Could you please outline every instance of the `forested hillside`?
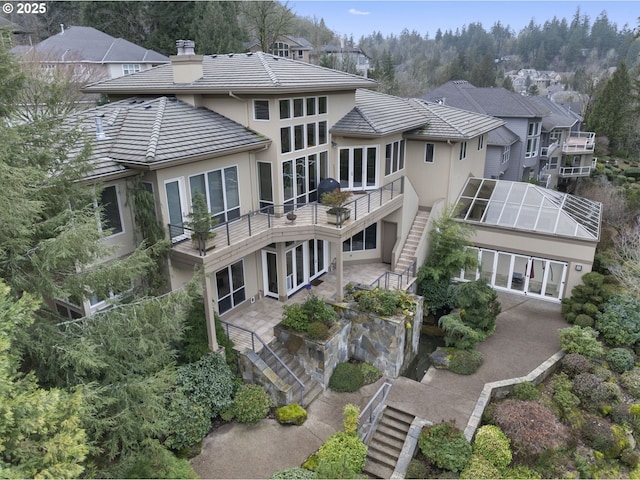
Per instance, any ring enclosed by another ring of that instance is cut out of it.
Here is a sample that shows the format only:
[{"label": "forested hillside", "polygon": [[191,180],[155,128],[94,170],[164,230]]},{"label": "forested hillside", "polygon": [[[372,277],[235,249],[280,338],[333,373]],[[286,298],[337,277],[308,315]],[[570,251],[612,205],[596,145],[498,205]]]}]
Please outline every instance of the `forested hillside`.
[{"label": "forested hillside", "polygon": [[425,31],[437,29],[434,39],[420,32],[404,30],[398,35],[383,36],[379,31],[361,38],[339,38],[321,18],[298,17],[287,4],[272,2],[181,1],[177,2],[142,2],[48,2],[48,15],[20,19],[33,33],[32,41],[38,41],[60,31],[60,24],[90,26],[168,55],[174,53],[176,39],[194,39],[198,53],[208,54],[238,52],[243,50],[243,43],[267,33],[283,33],[305,38],[316,47],[314,58],[319,62],[321,45],[342,43],[360,46],[371,59],[372,76],[382,82],[384,91],[405,96],[419,95],[451,79],[465,79],[477,86],[503,85],[504,72],[524,68],[564,72],[569,87],[587,93],[593,84],[607,69],[625,61],[629,70],[633,72],[640,59],[640,40],[634,37],[633,26],[619,26],[609,21],[605,10],[595,19],[581,13],[579,7],[571,19],[555,18],[537,25],[532,18],[527,27],[518,32],[498,20],[491,26],[474,23],[442,32],[437,25],[425,25]]}]

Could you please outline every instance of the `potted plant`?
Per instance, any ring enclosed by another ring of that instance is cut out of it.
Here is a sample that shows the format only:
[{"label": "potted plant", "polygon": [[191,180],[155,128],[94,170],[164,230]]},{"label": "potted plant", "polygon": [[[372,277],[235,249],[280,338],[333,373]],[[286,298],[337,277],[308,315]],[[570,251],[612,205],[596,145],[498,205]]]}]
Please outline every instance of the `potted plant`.
[{"label": "potted plant", "polygon": [[330,207],[327,211],[327,221],[332,224],[341,225],[344,221],[350,217],[350,209],[344,206],[351,196],[351,191],[341,191],[339,187],[334,190],[323,194],[321,198],[321,203]]},{"label": "potted plant", "polygon": [[191,230],[191,237],[194,248],[203,251],[211,249],[215,246],[213,241],[216,235],[212,228],[216,226],[218,222],[216,219],[213,219],[207,205],[205,196],[201,192],[197,191],[192,198],[192,210],[188,215],[189,220],[186,222],[186,226]]}]

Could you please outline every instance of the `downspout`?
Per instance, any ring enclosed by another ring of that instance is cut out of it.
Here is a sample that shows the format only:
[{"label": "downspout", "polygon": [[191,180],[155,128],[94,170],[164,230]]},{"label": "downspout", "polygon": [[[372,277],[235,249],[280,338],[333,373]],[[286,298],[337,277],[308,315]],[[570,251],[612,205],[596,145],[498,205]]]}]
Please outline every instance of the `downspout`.
[{"label": "downspout", "polygon": [[446,143],[450,146],[451,146],[450,161],[449,175],[448,180],[447,197],[444,204],[448,206],[450,202],[449,198],[451,185],[453,174],[452,172],[455,159],[455,157],[453,147],[455,144],[450,140],[452,139],[447,139]]}]

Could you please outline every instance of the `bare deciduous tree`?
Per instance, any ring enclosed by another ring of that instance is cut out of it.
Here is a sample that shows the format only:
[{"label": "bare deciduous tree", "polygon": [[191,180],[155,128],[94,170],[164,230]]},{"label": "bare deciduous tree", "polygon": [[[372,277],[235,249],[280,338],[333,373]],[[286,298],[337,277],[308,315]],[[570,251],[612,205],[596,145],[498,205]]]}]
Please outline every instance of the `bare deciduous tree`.
[{"label": "bare deciduous tree", "polygon": [[287,2],[283,4],[273,1],[251,1],[242,3],[242,15],[247,28],[259,41],[262,51],[269,52],[273,44],[280,35],[289,34],[293,24],[294,15]]}]

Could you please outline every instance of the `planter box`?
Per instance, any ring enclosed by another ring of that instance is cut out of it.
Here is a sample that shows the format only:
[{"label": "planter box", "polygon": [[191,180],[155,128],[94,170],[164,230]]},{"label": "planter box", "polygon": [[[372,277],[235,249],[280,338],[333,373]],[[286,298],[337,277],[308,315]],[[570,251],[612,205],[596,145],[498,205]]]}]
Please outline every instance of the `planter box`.
[{"label": "planter box", "polygon": [[350,218],[350,209],[345,208],[343,211],[336,214],[330,213],[327,210],[327,222],[330,224],[340,225],[345,221]]}]

